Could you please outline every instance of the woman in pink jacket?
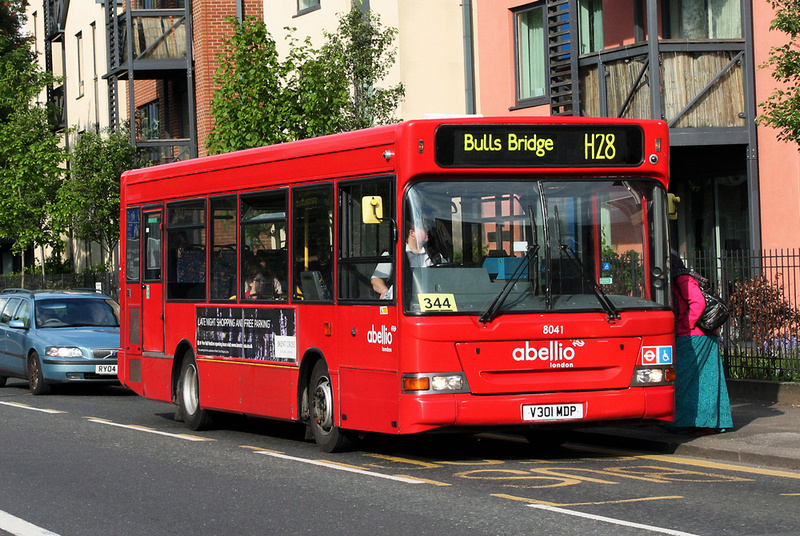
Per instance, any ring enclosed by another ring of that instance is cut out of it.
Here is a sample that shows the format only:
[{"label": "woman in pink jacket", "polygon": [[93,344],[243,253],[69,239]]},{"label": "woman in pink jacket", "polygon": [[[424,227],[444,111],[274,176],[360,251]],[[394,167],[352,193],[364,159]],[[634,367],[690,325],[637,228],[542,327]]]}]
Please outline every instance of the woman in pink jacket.
[{"label": "woman in pink jacket", "polygon": [[675,420],[668,428],[676,432],[700,435],[723,432],[733,426],[729,399],[719,352],[717,333],[706,333],[695,325],[705,307],[705,301],[698,284],[677,254],[671,255],[672,293],[672,304],[676,319],[675,365],[676,371],[675,394]]}]

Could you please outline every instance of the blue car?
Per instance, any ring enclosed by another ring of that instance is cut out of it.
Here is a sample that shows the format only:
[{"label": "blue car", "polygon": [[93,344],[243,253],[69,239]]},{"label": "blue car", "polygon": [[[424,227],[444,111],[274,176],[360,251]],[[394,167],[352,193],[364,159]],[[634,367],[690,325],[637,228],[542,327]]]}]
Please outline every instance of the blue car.
[{"label": "blue car", "polygon": [[70,383],[117,384],[117,355],[120,345],[119,304],[107,295],[89,291],[33,291],[21,289],[6,289],[0,295],[0,387],[5,386],[8,377],[27,379],[33,395],[47,394],[53,384]]}]

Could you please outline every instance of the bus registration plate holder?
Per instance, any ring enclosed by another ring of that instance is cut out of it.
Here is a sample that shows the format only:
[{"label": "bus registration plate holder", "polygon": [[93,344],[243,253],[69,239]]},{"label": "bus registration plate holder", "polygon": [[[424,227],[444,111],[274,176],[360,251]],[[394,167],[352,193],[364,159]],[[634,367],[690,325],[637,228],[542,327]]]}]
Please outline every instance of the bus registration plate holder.
[{"label": "bus registration plate holder", "polygon": [[522,417],[523,421],[542,421],[565,420],[576,420],[584,418],[584,404],[572,403],[574,404],[551,404],[529,405],[522,405]]}]

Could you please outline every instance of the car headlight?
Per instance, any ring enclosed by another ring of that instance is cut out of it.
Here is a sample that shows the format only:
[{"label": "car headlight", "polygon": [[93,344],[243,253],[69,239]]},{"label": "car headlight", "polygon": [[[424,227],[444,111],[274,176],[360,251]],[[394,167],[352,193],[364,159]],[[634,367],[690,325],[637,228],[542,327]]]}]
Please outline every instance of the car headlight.
[{"label": "car headlight", "polygon": [[80,348],[76,347],[60,347],[55,346],[51,347],[46,347],[46,355],[50,357],[59,357],[63,358],[76,357],[83,357],[83,354]]}]

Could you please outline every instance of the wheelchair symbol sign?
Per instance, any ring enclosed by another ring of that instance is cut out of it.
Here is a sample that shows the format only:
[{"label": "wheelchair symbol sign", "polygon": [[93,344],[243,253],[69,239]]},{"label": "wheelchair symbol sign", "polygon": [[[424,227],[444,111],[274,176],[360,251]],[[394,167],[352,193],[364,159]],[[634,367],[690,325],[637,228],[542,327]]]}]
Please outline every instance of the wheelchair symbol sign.
[{"label": "wheelchair symbol sign", "polygon": [[647,346],[642,347],[641,362],[642,365],[668,365],[673,364],[673,348],[670,346]]}]

